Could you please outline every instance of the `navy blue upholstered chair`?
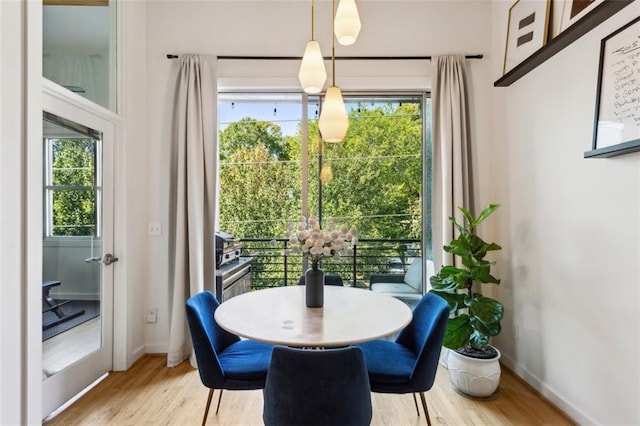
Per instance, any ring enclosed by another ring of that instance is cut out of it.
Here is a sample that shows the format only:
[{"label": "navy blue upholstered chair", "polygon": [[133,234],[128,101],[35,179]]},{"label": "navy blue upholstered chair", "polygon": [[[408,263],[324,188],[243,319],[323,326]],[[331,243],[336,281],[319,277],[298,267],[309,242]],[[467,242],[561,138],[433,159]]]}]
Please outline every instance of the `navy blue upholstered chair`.
[{"label": "navy blue upholstered chair", "polygon": [[297,349],[280,346],[274,348],[264,392],[264,404],[263,419],[266,426],[302,425],[310,426],[361,425],[369,425],[372,418],[371,396],[364,357],[361,349],[354,347],[320,350]]},{"label": "navy blue upholstered chair", "polygon": [[[341,276],[337,274],[325,274],[325,285],[342,286],[344,286],[343,280]],[[298,285],[305,285],[305,277],[306,276],[302,275],[299,280]]]},{"label": "navy blue upholstered chair", "polygon": [[431,424],[424,393],[430,389],[434,383],[446,327],[449,315],[449,308],[447,303],[437,295],[426,293],[414,309],[412,322],[400,332],[395,341],[379,340],[363,343],[358,345],[363,351],[366,361],[372,392],[401,394],[406,393],[412,393],[415,405],[419,416],[419,411],[415,393],[419,393],[426,418],[429,425]]},{"label": "navy blue upholstered chair", "polygon": [[264,388],[267,372],[270,363],[273,346],[249,340],[242,340],[237,336],[224,330],[215,322],[214,315],[219,303],[213,293],[206,291],[192,296],[186,303],[186,313],[198,366],[199,374],[203,385],[210,389],[205,409],[202,424],[205,424],[215,388],[220,390],[216,411],[218,413],[223,389],[234,390],[252,390]]}]

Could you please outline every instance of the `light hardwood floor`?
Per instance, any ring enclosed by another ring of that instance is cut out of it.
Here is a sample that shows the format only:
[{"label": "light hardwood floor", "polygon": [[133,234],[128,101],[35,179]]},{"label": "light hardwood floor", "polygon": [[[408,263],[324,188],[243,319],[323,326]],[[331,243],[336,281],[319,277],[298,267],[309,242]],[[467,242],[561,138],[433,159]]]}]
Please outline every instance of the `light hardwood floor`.
[{"label": "light hardwood floor", "polygon": [[[45,424],[49,426],[70,425],[200,425],[208,390],[201,383],[197,372],[186,361],[175,368],[166,368],[166,357],[146,355],[134,364],[128,371],[111,373],[106,379],[64,411]],[[572,421],[508,370],[503,369],[499,391],[493,399],[480,401],[461,396],[452,389],[446,368],[439,367],[435,385],[426,395],[433,425],[575,425]],[[262,391],[224,391],[219,414],[215,414],[214,405],[218,395],[216,390],[207,425],[262,425]],[[371,394],[374,410],[372,425],[422,425],[426,423],[423,413],[418,418],[411,395]]]}]

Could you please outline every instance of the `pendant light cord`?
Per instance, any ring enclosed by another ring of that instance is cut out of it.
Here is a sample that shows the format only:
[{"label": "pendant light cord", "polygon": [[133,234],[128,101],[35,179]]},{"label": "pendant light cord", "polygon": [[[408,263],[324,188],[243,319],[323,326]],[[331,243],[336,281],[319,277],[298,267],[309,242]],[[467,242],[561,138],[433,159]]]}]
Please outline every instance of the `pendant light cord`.
[{"label": "pendant light cord", "polygon": [[311,40],[314,41],[315,41],[315,0],[312,0],[311,22]]},{"label": "pendant light cord", "polygon": [[336,4],[336,0],[333,0],[332,5],[332,31],[331,35],[332,39],[332,85],[336,87],[335,78],[335,24]]}]

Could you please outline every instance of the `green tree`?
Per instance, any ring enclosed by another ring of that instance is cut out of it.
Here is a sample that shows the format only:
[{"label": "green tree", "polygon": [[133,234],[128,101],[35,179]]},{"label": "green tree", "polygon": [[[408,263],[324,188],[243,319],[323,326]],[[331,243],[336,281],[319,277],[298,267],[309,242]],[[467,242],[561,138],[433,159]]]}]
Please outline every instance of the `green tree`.
[{"label": "green tree", "polygon": [[[333,181],[320,187],[318,177],[319,169],[317,120],[309,120],[308,173],[308,204],[311,215],[318,215],[319,190],[322,189],[322,214],[325,225],[330,217],[337,216],[341,224],[358,227],[359,238],[400,239],[417,239],[422,237],[422,125],[420,102],[382,103],[362,104],[350,111],[350,128],[344,142],[336,144],[323,143],[323,164],[331,166],[333,173]],[[220,132],[220,228],[240,238],[279,239],[284,237],[287,224],[296,220],[302,210],[302,149],[302,135],[300,125],[295,136],[283,136],[279,125],[246,117]],[[258,255],[252,267],[259,277],[255,286],[282,285],[282,272],[281,262],[282,247],[276,251],[266,243],[262,246],[252,241],[250,245],[253,253]],[[292,258],[288,264],[289,277],[302,272],[302,267]],[[341,266],[336,262],[330,262],[323,267],[328,271],[340,273]],[[389,253],[378,252],[381,262],[386,262],[386,256],[398,254],[393,247]]]},{"label": "green tree", "polygon": [[228,160],[232,154],[240,150],[247,149],[252,149],[256,147],[260,144],[264,146],[271,157],[281,160],[287,160],[289,157],[280,126],[273,123],[259,121],[249,117],[244,117],[240,121],[232,123],[222,132],[220,140],[219,154],[222,161]]},{"label": "green tree", "polygon": [[52,196],[53,236],[88,236],[95,235],[96,225],[96,164],[95,141],[91,139],[60,139],[52,142],[51,178]]},{"label": "green tree", "polygon": [[272,137],[269,147],[260,141],[255,141],[253,137],[265,128],[264,123],[249,119],[242,119],[242,126],[228,126],[220,135],[221,146],[235,146],[234,150],[228,152],[225,161],[221,161],[220,178],[220,222],[225,231],[244,238],[272,238],[282,236],[291,217],[297,217],[301,209],[300,163],[295,161],[287,161],[288,153],[289,139],[282,136],[279,126],[268,122]]},{"label": "green tree", "polygon": [[[370,106],[362,104],[350,111],[350,128],[344,142],[336,144],[323,143],[323,164],[330,166],[333,172],[333,182],[322,186],[323,218],[335,217],[346,218],[342,222],[357,226],[361,237],[393,239],[416,238],[421,237],[422,135],[422,123],[419,103],[409,102],[401,104],[377,104]],[[301,210],[301,132],[293,137],[283,137],[278,125],[244,117],[240,122],[231,124],[220,135],[222,168],[221,173],[221,223],[227,231],[237,236],[263,238],[281,237],[288,222],[297,218]],[[318,185],[318,153],[317,120],[309,122],[309,205],[312,213],[317,215]]]},{"label": "green tree", "polygon": [[367,108],[363,105],[350,111],[350,127],[344,142],[337,144],[323,144],[323,164],[329,165],[333,172],[333,181],[322,188],[324,216],[350,217],[360,231],[360,235],[367,238],[380,238],[395,239],[419,237],[419,227],[415,228],[415,223],[420,222],[421,186],[422,163],[421,158],[421,143],[422,125],[419,113],[419,105],[415,103],[406,103],[394,108],[386,104]]}]

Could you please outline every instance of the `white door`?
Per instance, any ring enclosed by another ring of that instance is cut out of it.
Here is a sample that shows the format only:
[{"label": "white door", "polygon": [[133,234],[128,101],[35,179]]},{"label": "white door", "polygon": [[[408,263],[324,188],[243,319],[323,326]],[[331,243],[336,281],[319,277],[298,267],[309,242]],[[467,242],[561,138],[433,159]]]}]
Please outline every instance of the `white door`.
[{"label": "white door", "polygon": [[42,353],[43,403],[43,419],[52,413],[113,368],[113,305],[114,269],[117,265],[117,253],[113,253],[114,215],[114,154],[119,132],[119,118],[112,113],[45,80],[43,87],[43,275],[42,279],[43,333]]}]

